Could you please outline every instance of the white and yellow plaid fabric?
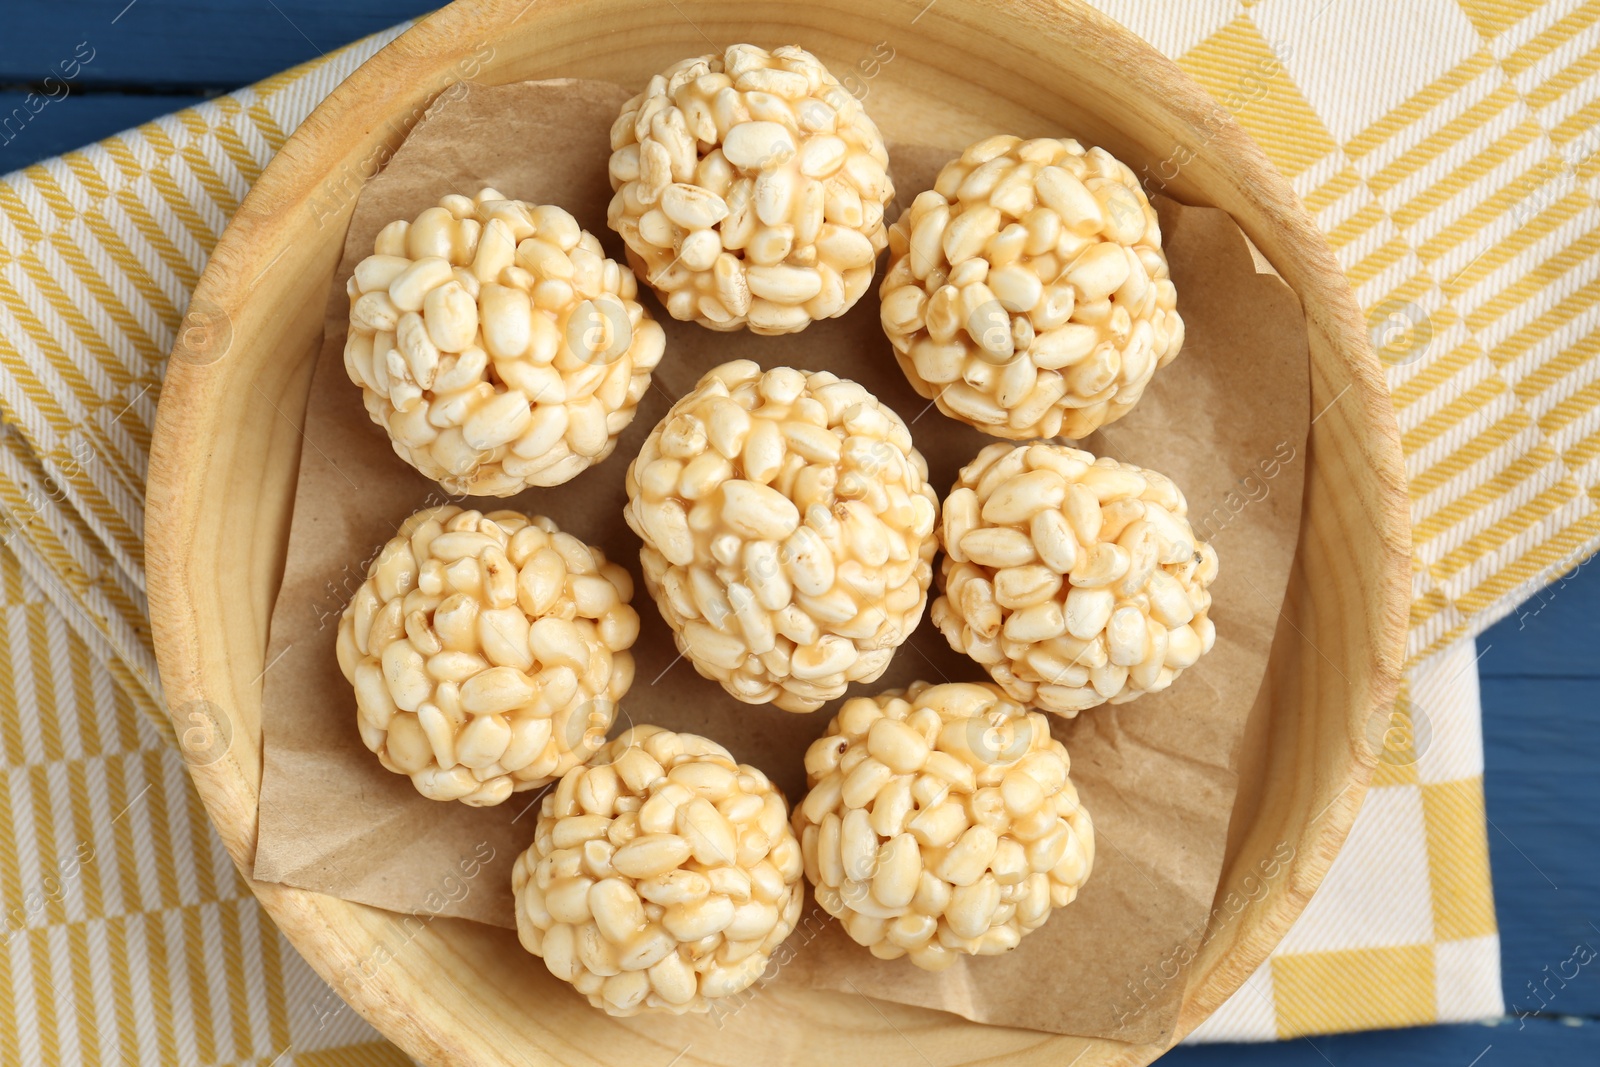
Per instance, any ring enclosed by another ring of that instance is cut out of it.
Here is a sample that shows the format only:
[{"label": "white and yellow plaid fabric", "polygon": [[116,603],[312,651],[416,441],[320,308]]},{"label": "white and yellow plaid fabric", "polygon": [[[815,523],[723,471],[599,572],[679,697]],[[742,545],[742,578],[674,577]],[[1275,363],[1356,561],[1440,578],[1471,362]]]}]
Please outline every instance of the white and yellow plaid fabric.
[{"label": "white and yellow plaid fabric", "polygon": [[1498,940],[1491,889],[1482,782],[1483,756],[1476,658],[1471,641],[1463,641],[1411,665],[1389,726],[1375,727],[1385,752],[1351,833],[1317,894],[1278,948],[1237,993],[1195,1031],[1190,1041],[1244,1041],[1503,1016]]},{"label": "white and yellow plaid fabric", "polygon": [[[1596,498],[1600,469],[1600,232],[1595,209],[1600,152],[1600,0],[1100,0],[1100,6],[1177,58],[1265,147],[1324,227],[1371,319],[1389,370],[1412,480],[1416,544],[1411,669],[1392,744],[1347,847],[1307,913],[1276,955],[1201,1032],[1208,1039],[1246,1039],[1480,1017],[1502,1012],[1483,811],[1481,733],[1470,637],[1584,557],[1600,540]],[[400,1064],[407,1061],[340,1005],[264,918],[210,830],[161,714],[143,600],[142,483],[164,359],[210,247],[274,150],[327,92],[393,34],[384,34],[261,84],[0,179],[0,580],[6,630],[0,684],[0,1064]]]}]

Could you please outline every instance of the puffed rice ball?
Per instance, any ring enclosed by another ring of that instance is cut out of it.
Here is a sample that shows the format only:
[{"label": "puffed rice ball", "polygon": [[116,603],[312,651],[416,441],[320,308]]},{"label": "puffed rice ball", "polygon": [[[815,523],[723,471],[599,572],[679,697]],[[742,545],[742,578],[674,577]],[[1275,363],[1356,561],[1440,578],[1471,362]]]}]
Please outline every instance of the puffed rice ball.
[{"label": "puffed rice ball", "polygon": [[355,690],[361,739],[388,770],[409,776],[418,792],[431,799],[489,807],[560,776],[598,750],[635,675],[631,648],[639,632],[629,572],[543,517],[500,511],[485,514],[448,505],[419,511],[407,519],[372,561],[365,581],[341,616],[336,647],[340,668]]},{"label": "puffed rice ball", "polygon": [[937,498],[926,482],[927,466],[900,417],[859,385],[826,372],[807,373],[784,367],[764,372],[754,361],[736,361],[714,368],[656,426],[627,472],[625,520],[644,542],[641,557],[646,584],[675,635],[678,648],[703,676],[717,681],[737,699],[806,713],[841,695],[850,681],[875,681],[921,618],[931,578]]},{"label": "puffed rice ball", "polygon": [[1167,476],[1062,445],[989,445],[961,473],[944,505],[940,542],[946,554],[941,569],[942,590],[931,616],[952,647],[978,661],[1014,700],[1069,717],[1102,703],[1122,703],[1163,688],[1213,646],[1216,631],[1208,615],[1219,560],[1212,546],[1197,540],[1187,518],[1186,499]]},{"label": "puffed rice ball", "polygon": [[1126,414],[1140,398],[1155,370],[1177,357],[1184,335],[1155,212],[1131,170],[1099,147],[1086,151],[1074,140],[996,136],[975,143],[941,171],[933,190],[921,193],[890,230],[890,266],[880,289],[882,324],[912,385],[947,415],[1004,439],[1081,438]]},{"label": "puffed rice ball", "polygon": [[351,308],[344,363],[351,381],[361,387],[369,417],[387,430],[397,455],[453,494],[510,496],[528,487],[562,484],[612,453],[664,351],[665,333],[636,300],[637,284],[630,269],[606,258],[599,242],[560,207],[508,200],[491,188],[473,198],[450,194],[415,219],[389,223],[375,239],[375,254],[359,262],[349,285]]},{"label": "puffed rice ball", "polygon": [[694,320],[714,330],[750,329],[757,334],[785,334],[848,311],[869,287],[878,253],[885,247],[884,207],[894,196],[883,138],[858,101],[811,54],[794,45],[767,50],[737,43],[724,52],[685,60],[652,78],[646,90],[626,103],[611,132],[610,180],[615,193],[608,214],[609,225],[624,238],[631,262],[677,320]]},{"label": "puffed rice ball", "polygon": [[764,974],[772,951],[792,932],[800,912],[802,860],[783,796],[756,767],[736,763],[725,748],[701,736],[644,725],[623,733],[587,765],[570,770],[542,804],[533,845],[515,861],[513,876],[517,929],[523,946],[598,1007],[615,1016],[709,1011],[712,1001],[739,993]]},{"label": "puffed rice ball", "polygon": [[1045,716],[1029,712],[989,684],[916,682],[906,690],[849,700],[805,756],[810,791],[792,817],[814,896],[852,938],[883,960],[907,956],[918,967],[935,972],[951,965],[959,955],[996,955],[1016,947],[1023,936],[1044,924],[1053,909],[1073,902],[1094,864],[1092,823],[1068,777],[1069,754],[1050,734]]}]

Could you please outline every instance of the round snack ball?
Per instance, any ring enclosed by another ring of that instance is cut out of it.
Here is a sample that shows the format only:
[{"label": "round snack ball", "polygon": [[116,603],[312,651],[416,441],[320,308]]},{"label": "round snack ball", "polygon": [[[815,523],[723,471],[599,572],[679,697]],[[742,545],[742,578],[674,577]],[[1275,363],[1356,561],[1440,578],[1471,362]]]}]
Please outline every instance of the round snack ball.
[{"label": "round snack ball", "polygon": [[378,233],[372,254],[357,265],[348,287],[351,306],[344,364],[351,381],[361,387],[369,416],[388,431],[397,455],[453,494],[511,496],[527,487],[561,485],[611,453],[664,351],[665,333],[636,300],[637,284],[630,269],[606,258],[599,242],[561,208],[506,199],[491,188],[473,198],[449,194],[410,222],[396,220]]},{"label": "round snack ball", "polygon": [[703,676],[717,681],[737,699],[806,713],[843,694],[848,682],[876,680],[921,618],[931,578],[938,500],[926,480],[927,466],[900,417],[853,381],[781,367],[766,372],[749,360],[715,367],[655,427],[627,472],[625,519],[644,542],[641,557],[646,584],[675,635],[678,648]]},{"label": "round snack ball", "polygon": [[912,385],[949,416],[1004,439],[1082,437],[1124,415],[1137,402],[1155,370],[1176,358],[1184,337],[1155,212],[1129,168],[1100,148],[1085,151],[1076,141],[995,136],[975,143],[941,171],[933,190],[921,193],[890,230],[890,266],[880,289],[882,324]]},{"label": "round snack ball", "polygon": [[906,690],[849,700],[804,757],[810,791],[792,817],[814,896],[852,938],[883,960],[907,956],[924,970],[943,970],[960,955],[995,955],[1016,947],[1022,936],[1044,924],[1052,909],[1070,903],[1090,873],[1095,852],[1092,823],[1068,777],[1069,754],[1051,735],[1044,715],[1029,712],[990,684],[916,682]]},{"label": "round snack ball", "polygon": [[941,569],[942,590],[931,616],[952,647],[983,664],[1012,699],[1069,717],[1101,703],[1122,703],[1168,687],[1176,676],[1212,648],[1215,638],[1208,588],[1219,568],[1215,549],[1194,537],[1183,494],[1162,474],[1061,445],[989,445],[962,470],[944,506],[940,540],[946,554]]},{"label": "round snack ball", "polygon": [[542,517],[502,511],[485,514],[448,505],[419,511],[406,520],[368,566],[367,578],[341,616],[336,647],[340,667],[355,689],[360,736],[388,770],[409,776],[417,790],[430,799],[487,807],[560,776],[599,749],[635,674],[631,648],[640,630],[628,571]]},{"label": "round snack ball", "polygon": [[802,902],[800,846],[788,824],[786,800],[759,769],[736,762],[725,748],[703,737],[644,725],[627,730],[586,765],[571,769],[542,803],[532,846],[517,859],[512,873],[517,927],[522,945],[609,1015],[629,1016],[645,1012],[705,1012],[714,1000],[740,993],[764,974],[771,953],[794,929]]},{"label": "round snack ball", "polygon": [[813,320],[841,316],[869,288],[878,253],[886,246],[883,209],[894,195],[883,138],[858,101],[811,54],[794,45],[767,50],[737,43],[723,52],[685,60],[652,78],[646,90],[627,102],[611,131],[610,181],[615,192],[607,223],[625,239],[631,264],[654,289],[673,317],[722,331],[746,327],[759,335],[801,331]]}]

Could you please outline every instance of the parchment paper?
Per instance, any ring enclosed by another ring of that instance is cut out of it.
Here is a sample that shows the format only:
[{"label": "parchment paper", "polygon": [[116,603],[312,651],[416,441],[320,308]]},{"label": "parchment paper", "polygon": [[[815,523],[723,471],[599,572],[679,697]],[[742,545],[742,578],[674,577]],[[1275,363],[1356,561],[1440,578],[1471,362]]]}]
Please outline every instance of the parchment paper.
[{"label": "parchment paper", "polygon": [[[1085,446],[1172,475],[1220,552],[1220,574],[1213,588],[1217,646],[1167,691],[1120,707],[1100,707],[1056,727],[1097,830],[1095,869],[1080,897],[1005,956],[964,961],[938,976],[869,956],[830,921],[777,978],[957,1013],[980,1022],[1140,1042],[1164,1040],[1176,1017],[1184,981],[1134,984],[1200,938],[1218,882],[1236,784],[1235,756],[1265,668],[1297,536],[1309,399],[1306,333],[1297,298],[1268,268],[1260,272],[1248,242],[1224,212],[1157,203],[1188,338],[1177,361],[1157,373],[1139,408]],[[255,876],[402,912],[439,914],[513,927],[509,866],[533,836],[535,791],[488,810],[424,800],[404,777],[385,772],[357,737],[353,696],[334,659],[338,615],[365,575],[365,563],[410,512],[448,498],[395,455],[342,369],[347,279],[382,225],[432,206],[441,194],[493,186],[513,198],[564,205],[621,260],[620,242],[606,226],[608,129],[628,90],[608,83],[565,80],[489,87],[465,85],[446,92],[359,197],[328,306],[326,339],[311,384],[285,574],[273,615],[263,698],[264,765]],[[906,418],[942,497],[962,465],[993,440],[941,415],[907,385],[880,330],[875,286],[850,314],[783,338],[717,333],[673,320],[649,297],[646,302],[668,333],[667,355],[613,457],[564,486],[477,505],[542,512],[638,573],[638,541],[621,520],[624,469],[653,425],[710,367],[732,358],[832,371],[861,382]],[[795,803],[804,793],[802,754],[838,705],[804,716],[737,702],[677,658],[671,637],[639,580],[638,675],[614,729],[645,721],[706,734],[766,771]],[[879,682],[850,695],[911,682],[983,678],[982,668],[950,650],[926,617]],[[918,145],[890,145],[899,206],[907,205],[962,146],[931,123]],[[439,880],[492,852],[468,892],[441,899]],[[1269,478],[1269,492],[1240,491]]]}]

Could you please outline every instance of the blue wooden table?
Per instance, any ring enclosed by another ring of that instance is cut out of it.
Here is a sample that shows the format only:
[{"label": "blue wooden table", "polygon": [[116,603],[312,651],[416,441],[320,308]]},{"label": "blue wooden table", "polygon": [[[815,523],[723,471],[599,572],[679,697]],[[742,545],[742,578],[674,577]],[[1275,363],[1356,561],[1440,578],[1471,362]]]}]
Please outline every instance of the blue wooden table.
[{"label": "blue wooden table", "polygon": [[[1551,977],[1582,943],[1600,947],[1600,657],[1600,564],[1592,564],[1552,588],[1480,638],[1491,856],[1503,946],[1506,1004],[1525,1011],[1494,1026],[1454,1026],[1300,1040],[1276,1045],[1195,1047],[1176,1050],[1162,1062],[1177,1065],[1283,1065],[1499,1067],[1510,1064],[1600,1064],[1600,960],[1565,982]],[[437,6],[415,0],[342,0],[335,6],[308,0],[8,0],[0,29],[0,172],[11,170],[252,82]]]}]

